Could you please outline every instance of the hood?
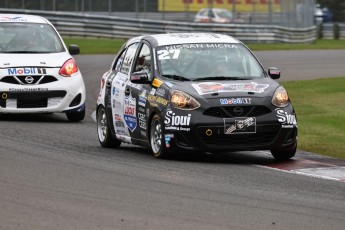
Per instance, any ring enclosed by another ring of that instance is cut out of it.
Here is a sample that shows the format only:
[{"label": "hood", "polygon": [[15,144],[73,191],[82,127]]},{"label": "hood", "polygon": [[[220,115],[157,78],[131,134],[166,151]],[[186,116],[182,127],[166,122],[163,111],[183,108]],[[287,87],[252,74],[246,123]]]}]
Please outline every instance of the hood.
[{"label": "hood", "polygon": [[67,60],[72,58],[72,56],[68,53],[62,52],[60,53],[50,53],[44,54],[46,53],[32,54],[16,54],[0,53],[0,68],[21,67],[56,67],[60,68]]},{"label": "hood", "polygon": [[280,84],[274,80],[270,78],[262,78],[258,79],[242,80],[220,81],[202,81],[194,82],[169,81],[165,83],[172,89],[180,90],[185,92],[197,98],[202,97],[206,99],[212,99],[228,97],[250,96],[255,97],[264,97],[268,96],[273,95],[276,89]]}]

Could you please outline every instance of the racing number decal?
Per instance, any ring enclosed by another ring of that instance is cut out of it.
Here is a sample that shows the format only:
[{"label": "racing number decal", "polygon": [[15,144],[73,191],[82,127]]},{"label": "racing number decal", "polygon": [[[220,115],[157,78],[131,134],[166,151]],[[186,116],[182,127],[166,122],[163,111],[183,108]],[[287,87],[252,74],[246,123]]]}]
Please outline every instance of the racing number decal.
[{"label": "racing number decal", "polygon": [[[176,50],[176,49],[174,50],[160,50],[156,53],[158,53],[158,59],[160,60],[169,59],[178,59],[180,52],[180,50]],[[170,54],[173,54],[172,58]]]}]

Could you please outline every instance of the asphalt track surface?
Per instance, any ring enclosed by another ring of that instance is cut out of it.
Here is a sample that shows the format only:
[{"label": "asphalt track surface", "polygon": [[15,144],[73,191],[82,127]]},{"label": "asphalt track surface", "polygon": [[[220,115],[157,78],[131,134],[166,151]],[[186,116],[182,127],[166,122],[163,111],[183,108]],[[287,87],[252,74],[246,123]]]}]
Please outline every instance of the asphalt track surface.
[{"label": "asphalt track surface", "polygon": [[[110,66],[113,55],[80,55],[76,57],[85,79],[87,90],[87,117],[82,123],[69,123],[63,114],[39,115],[0,115],[0,230],[23,229],[65,229],[193,229],[301,229],[345,229],[345,162],[299,151],[294,159],[285,163],[276,163],[268,152],[240,152],[217,155],[188,155],[180,154],[169,160],[158,160],[153,158],[147,149],[127,144],[118,149],[102,149],[97,141],[96,125],[91,115],[94,111],[101,76]],[[296,80],[328,77],[345,76],[344,62],[345,51],[293,51],[255,52],[265,67],[276,66],[282,70],[282,80]]]}]

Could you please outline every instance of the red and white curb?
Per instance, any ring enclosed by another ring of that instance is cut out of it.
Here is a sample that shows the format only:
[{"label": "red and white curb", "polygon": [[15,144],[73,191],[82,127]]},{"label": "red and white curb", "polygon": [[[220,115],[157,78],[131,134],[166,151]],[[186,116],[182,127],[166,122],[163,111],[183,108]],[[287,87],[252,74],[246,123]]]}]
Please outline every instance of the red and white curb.
[{"label": "red and white curb", "polygon": [[274,162],[261,165],[257,165],[260,167],[267,168],[280,171],[291,173],[308,176],[312,177],[345,182],[345,166],[338,166],[333,164],[325,163],[319,161],[304,159],[294,159],[294,158],[286,162]]}]

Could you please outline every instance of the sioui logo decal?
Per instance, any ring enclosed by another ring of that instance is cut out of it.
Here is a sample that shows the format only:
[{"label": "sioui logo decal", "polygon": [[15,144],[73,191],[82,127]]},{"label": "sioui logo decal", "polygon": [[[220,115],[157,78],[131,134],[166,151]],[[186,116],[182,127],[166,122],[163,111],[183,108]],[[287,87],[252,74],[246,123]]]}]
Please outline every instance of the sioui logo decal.
[{"label": "sioui logo decal", "polygon": [[189,126],[190,124],[191,114],[189,114],[186,116],[181,116],[177,115],[172,111],[169,108],[166,113],[164,124],[166,125],[165,129],[168,130],[175,130],[186,131],[190,131],[190,128],[181,127],[184,126]]},{"label": "sioui logo decal", "polygon": [[136,115],[136,99],[131,96],[127,96],[129,97],[125,97],[124,106],[124,119],[129,129],[133,132],[136,128],[137,124]]},{"label": "sioui logo decal", "polygon": [[297,126],[297,122],[296,117],[294,114],[289,114],[283,110],[281,109],[276,109],[276,114],[278,118],[278,120],[282,125],[283,128],[292,128],[293,126]]}]

